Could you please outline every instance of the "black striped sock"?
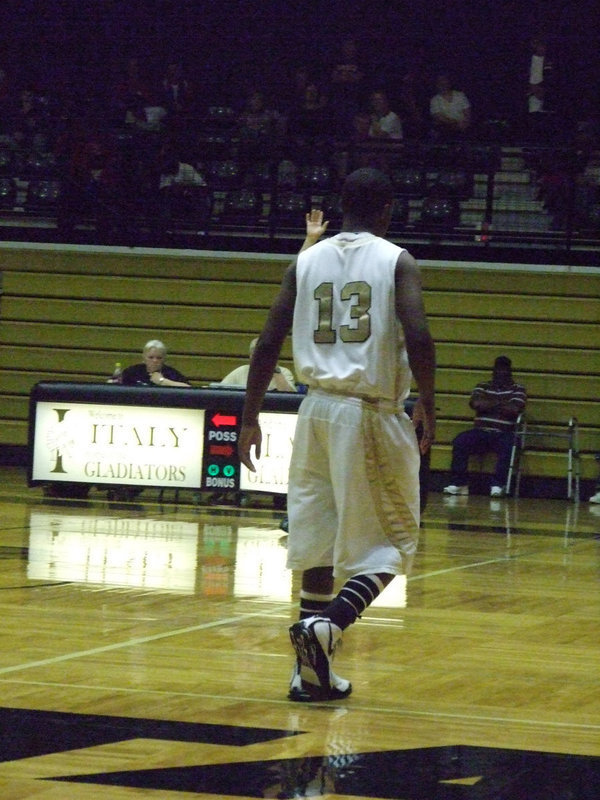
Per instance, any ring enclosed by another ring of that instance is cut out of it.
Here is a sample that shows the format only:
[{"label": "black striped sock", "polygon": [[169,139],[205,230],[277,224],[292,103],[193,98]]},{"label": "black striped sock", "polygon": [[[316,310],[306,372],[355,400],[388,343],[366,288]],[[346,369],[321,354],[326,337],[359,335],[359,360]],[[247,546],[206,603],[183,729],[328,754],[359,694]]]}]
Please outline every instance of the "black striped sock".
[{"label": "black striped sock", "polygon": [[376,598],[387,584],[376,574],[354,576],[346,582],[338,594],[323,613],[329,619],[343,630],[353,623]]},{"label": "black striped sock", "polygon": [[304,590],[300,590],[300,608],[299,619],[301,620],[313,616],[321,616],[325,608],[330,604],[336,595],[330,594],[322,595],[324,594],[311,593]]}]

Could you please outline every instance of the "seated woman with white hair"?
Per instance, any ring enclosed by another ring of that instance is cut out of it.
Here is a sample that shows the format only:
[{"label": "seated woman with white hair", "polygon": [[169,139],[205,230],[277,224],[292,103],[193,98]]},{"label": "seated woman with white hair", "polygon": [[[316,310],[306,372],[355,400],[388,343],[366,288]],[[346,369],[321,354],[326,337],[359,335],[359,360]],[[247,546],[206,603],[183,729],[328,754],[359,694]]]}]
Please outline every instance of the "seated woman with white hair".
[{"label": "seated woman with white hair", "polygon": [[122,385],[155,385],[159,387],[190,387],[188,380],[176,369],[165,364],[165,360],[167,352],[166,346],[159,340],[155,339],[147,342],[142,351],[143,362],[124,369],[122,375]]}]

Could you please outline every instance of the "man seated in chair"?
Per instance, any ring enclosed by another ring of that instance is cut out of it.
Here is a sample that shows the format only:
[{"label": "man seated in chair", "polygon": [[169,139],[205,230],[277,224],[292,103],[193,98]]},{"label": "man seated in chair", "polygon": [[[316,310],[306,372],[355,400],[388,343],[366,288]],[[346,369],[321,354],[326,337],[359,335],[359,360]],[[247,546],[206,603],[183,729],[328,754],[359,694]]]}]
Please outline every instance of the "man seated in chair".
[{"label": "man seated in chair", "polygon": [[495,453],[497,458],[490,493],[491,497],[500,497],[505,494],[516,422],[526,405],[527,397],[524,386],[514,382],[512,375],[512,364],[507,356],[499,356],[495,361],[491,381],[479,383],[472,392],[469,405],[475,411],[474,428],[459,434],[454,438],[451,468],[451,483],[443,489],[443,493],[451,495],[468,495],[468,460],[471,455],[483,455],[489,452]]}]

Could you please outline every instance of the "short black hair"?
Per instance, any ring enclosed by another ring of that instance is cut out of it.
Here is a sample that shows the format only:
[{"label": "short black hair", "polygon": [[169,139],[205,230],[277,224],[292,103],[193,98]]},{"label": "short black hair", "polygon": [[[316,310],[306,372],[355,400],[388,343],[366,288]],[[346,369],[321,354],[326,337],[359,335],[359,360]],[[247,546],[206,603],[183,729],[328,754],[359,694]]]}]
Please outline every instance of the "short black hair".
[{"label": "short black hair", "polygon": [[512,368],[512,364],[511,359],[506,356],[500,356],[495,359],[494,366],[497,367],[504,367],[510,369]]},{"label": "short black hair", "polygon": [[346,179],[342,189],[341,202],[343,213],[354,219],[373,220],[381,213],[385,205],[393,202],[393,186],[389,177],[379,170],[372,168],[360,168],[351,173]]}]

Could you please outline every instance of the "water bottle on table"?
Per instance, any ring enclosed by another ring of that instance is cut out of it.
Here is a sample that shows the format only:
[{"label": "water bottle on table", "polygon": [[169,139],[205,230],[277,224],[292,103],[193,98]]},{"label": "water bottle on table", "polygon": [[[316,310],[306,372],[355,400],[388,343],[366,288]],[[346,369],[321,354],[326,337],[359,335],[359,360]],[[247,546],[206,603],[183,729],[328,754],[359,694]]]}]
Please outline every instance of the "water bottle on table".
[{"label": "water bottle on table", "polygon": [[107,383],[114,384],[122,384],[122,366],[120,362],[116,362],[114,370],[112,376],[108,379]]}]

